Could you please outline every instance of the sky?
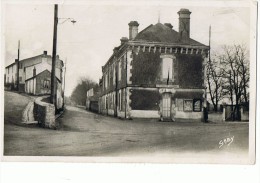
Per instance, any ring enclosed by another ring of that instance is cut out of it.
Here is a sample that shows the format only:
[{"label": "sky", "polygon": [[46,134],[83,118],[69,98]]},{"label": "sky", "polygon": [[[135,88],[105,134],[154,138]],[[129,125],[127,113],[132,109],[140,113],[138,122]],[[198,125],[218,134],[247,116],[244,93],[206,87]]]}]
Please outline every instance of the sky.
[{"label": "sky", "polygon": [[[58,30],[57,53],[63,61],[67,62],[65,95],[69,96],[81,77],[88,77],[97,82],[102,75],[101,67],[104,65],[112,54],[114,47],[119,46],[121,37],[129,37],[128,23],[134,20],[139,22],[139,32],[151,24],[156,24],[160,14],[160,23],[171,23],[174,29],[178,31],[178,16],[177,12],[182,8],[187,8],[192,12],[191,17],[191,26],[190,30],[192,38],[204,44],[208,45],[209,39],[209,25],[212,27],[211,45],[212,51],[217,51],[222,45],[244,44],[250,49],[250,36],[255,33],[254,24],[250,23],[250,14],[252,11],[248,3],[227,3],[227,1],[219,1],[215,3],[204,3],[165,1],[134,1],[76,1],[76,3],[71,1],[63,1],[59,5],[58,18],[72,18],[78,21],[74,24],[68,21],[58,25]],[[54,5],[49,3],[44,3],[40,1],[19,3],[12,1],[2,5],[2,41],[5,64],[6,66],[14,62],[17,57],[18,40],[20,40],[20,60],[42,54],[45,49],[50,56],[52,52]]]}]

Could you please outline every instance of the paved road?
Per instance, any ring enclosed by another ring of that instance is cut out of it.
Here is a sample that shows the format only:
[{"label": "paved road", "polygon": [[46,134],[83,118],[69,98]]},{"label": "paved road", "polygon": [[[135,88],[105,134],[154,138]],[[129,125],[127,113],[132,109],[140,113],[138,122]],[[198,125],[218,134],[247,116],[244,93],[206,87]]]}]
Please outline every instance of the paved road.
[{"label": "paved road", "polygon": [[[4,155],[63,156],[87,156],[134,157],[138,156],[155,158],[162,157],[181,157],[186,159],[194,157],[200,158],[206,155],[215,155],[210,157],[226,157],[224,158],[234,157],[239,158],[246,155],[248,147],[248,124],[244,123],[239,124],[225,123],[211,123],[207,124],[198,122],[176,122],[172,123],[168,122],[157,122],[137,120],[122,120],[95,114],[79,108],[67,106],[66,111],[58,120],[60,124],[60,130],[41,129],[35,126],[20,126],[9,122],[12,116],[11,113],[5,113],[4,142]],[[233,137],[235,137],[228,147],[227,143],[220,148],[219,141]],[[5,106],[6,109],[10,109],[9,102]],[[5,95],[6,99],[11,96]]]}]

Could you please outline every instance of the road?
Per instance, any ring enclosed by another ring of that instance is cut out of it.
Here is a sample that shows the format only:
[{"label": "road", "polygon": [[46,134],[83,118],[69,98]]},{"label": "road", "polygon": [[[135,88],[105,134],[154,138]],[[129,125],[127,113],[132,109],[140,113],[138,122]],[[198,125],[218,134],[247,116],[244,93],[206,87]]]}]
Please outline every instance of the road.
[{"label": "road", "polygon": [[[24,96],[17,96],[10,92],[5,92],[5,113],[4,136],[4,155],[35,156],[81,156],[118,157],[148,157],[152,158],[157,157],[165,157],[200,158],[204,156],[213,155],[208,157],[223,157],[227,158],[232,157],[246,157],[248,150],[248,123],[212,123],[190,122],[161,122],[145,120],[124,120],[92,113],[82,109],[70,106],[67,106],[64,113],[58,120],[61,128],[57,130],[45,129],[36,126],[26,125],[20,125],[11,121],[18,120],[21,109],[29,99]],[[225,138],[233,139],[227,143],[220,147],[220,140],[223,144]],[[19,101],[19,105],[14,103],[16,97],[24,99]]]}]

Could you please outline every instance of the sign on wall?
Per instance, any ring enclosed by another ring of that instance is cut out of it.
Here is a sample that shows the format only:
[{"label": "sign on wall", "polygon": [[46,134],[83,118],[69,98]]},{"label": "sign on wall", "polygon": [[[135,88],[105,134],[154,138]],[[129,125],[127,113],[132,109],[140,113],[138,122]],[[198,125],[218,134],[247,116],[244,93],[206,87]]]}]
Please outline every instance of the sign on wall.
[{"label": "sign on wall", "polygon": [[184,100],[184,111],[192,111],[193,107],[193,101],[191,100]]},{"label": "sign on wall", "polygon": [[201,110],[201,99],[194,99],[193,102],[193,111],[198,112],[202,111]]}]

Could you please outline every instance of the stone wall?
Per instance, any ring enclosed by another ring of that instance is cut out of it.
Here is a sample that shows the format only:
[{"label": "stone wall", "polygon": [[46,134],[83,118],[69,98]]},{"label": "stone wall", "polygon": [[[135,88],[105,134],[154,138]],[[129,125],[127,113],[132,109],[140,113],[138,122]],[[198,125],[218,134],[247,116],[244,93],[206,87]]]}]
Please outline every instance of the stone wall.
[{"label": "stone wall", "polygon": [[46,98],[50,96],[46,96],[44,97],[40,97],[35,100],[34,105],[34,117],[37,122],[43,127],[47,128],[56,129],[58,125],[56,124],[55,119],[55,108],[53,104],[47,103],[42,101],[43,98]]}]

